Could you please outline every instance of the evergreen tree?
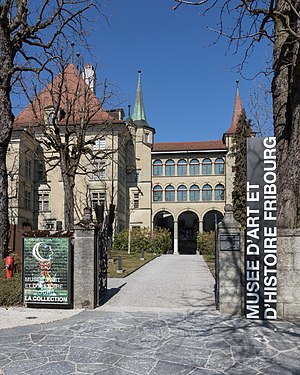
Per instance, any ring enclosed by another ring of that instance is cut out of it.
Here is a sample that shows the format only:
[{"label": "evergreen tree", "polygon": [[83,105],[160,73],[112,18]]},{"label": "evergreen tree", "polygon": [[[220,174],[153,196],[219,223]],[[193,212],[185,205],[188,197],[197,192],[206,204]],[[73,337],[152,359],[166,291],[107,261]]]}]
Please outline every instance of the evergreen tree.
[{"label": "evergreen tree", "polygon": [[246,228],[246,187],[247,177],[246,173],[247,161],[247,138],[251,137],[253,134],[251,127],[251,121],[247,119],[246,114],[244,108],[238,122],[236,131],[233,137],[233,145],[231,149],[231,156],[235,158],[235,171],[234,186],[232,195],[233,201],[233,210],[235,219],[241,224],[242,228]]}]

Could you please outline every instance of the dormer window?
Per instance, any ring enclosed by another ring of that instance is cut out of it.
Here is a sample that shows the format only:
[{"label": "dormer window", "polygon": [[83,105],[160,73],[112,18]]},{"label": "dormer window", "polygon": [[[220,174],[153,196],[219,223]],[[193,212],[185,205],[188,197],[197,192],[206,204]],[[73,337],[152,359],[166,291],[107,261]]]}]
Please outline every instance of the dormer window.
[{"label": "dormer window", "polygon": [[48,115],[47,120],[48,125],[54,125],[55,115],[55,113],[54,112],[50,112]]},{"label": "dormer window", "polygon": [[145,134],[144,132],[144,141],[145,143],[149,143],[149,139],[150,135],[147,131]]}]

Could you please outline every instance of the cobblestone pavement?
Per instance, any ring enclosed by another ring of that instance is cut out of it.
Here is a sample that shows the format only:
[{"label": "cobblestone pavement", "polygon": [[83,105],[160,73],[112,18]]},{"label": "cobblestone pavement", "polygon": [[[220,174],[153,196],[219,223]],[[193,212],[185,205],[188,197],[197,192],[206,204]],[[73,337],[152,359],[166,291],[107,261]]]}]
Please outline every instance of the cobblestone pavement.
[{"label": "cobblestone pavement", "polygon": [[[112,287],[106,303],[103,307],[90,311],[84,311],[76,315],[57,322],[12,328],[0,330],[0,374],[21,374],[26,375],[57,374],[162,375],[180,374],[185,375],[213,375],[217,374],[246,375],[258,374],[277,375],[300,374],[300,322],[253,322],[240,317],[223,317],[208,302],[201,308],[194,303],[195,292],[185,293],[192,298],[193,306],[184,307],[169,300],[169,309],[162,301],[160,305],[155,298],[148,303],[141,301],[147,306],[138,306],[138,297],[134,298],[129,288],[126,292],[125,286],[138,280],[139,274],[130,278],[124,278],[121,287]],[[194,267],[198,259],[190,257],[183,268]],[[116,309],[124,295],[133,297],[129,302],[123,301],[123,309]],[[208,289],[201,292],[205,295],[209,293],[209,284],[206,279],[203,284],[207,284]],[[150,282],[150,273],[145,269],[145,278]],[[176,258],[182,263],[181,257]],[[135,305],[130,309],[131,302]]]}]

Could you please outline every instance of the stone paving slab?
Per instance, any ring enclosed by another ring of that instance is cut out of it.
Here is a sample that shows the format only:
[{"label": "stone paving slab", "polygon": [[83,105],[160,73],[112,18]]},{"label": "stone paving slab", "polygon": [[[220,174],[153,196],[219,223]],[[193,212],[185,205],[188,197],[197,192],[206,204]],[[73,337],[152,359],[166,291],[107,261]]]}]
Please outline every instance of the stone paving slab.
[{"label": "stone paving slab", "polygon": [[0,375],[74,374],[141,375],[218,375],[222,374],[235,375],[300,375],[300,322],[285,322],[281,321],[269,322],[252,321],[239,317],[222,316],[214,307],[213,294],[213,279],[201,257],[193,256],[171,256],[159,258],[148,264],[141,270],[121,280],[110,280],[108,297],[104,306],[91,311],[86,310],[78,314],[56,322],[0,330]]},{"label": "stone paving slab", "polygon": [[5,330],[1,330],[0,343],[0,373],[29,375],[36,374],[124,374],[149,375],[160,374],[164,375],[177,374],[195,375],[200,374],[261,375],[265,374],[298,375],[300,371],[300,322],[254,322],[238,317],[224,317],[217,313],[212,315],[201,312],[181,313],[108,312],[98,309],[93,311],[86,311],[69,319],[44,325],[36,325]]}]

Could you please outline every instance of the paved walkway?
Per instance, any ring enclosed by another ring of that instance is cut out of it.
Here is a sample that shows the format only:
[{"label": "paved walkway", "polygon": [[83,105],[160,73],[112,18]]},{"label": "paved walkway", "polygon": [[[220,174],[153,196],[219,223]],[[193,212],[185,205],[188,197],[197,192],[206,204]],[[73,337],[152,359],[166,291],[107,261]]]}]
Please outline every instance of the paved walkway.
[{"label": "paved walkway", "polygon": [[[29,375],[48,374],[167,375],[177,374],[188,375],[212,375],[219,374],[242,375],[262,374],[277,375],[300,374],[300,323],[278,322],[252,322],[243,318],[222,316],[213,309],[212,279],[200,256],[167,256],[161,257],[125,279],[111,281],[109,298],[104,306],[92,311],[85,311],[75,316],[57,322],[0,330],[0,374],[25,374]],[[198,297],[203,297],[203,302],[199,303]]]}]

